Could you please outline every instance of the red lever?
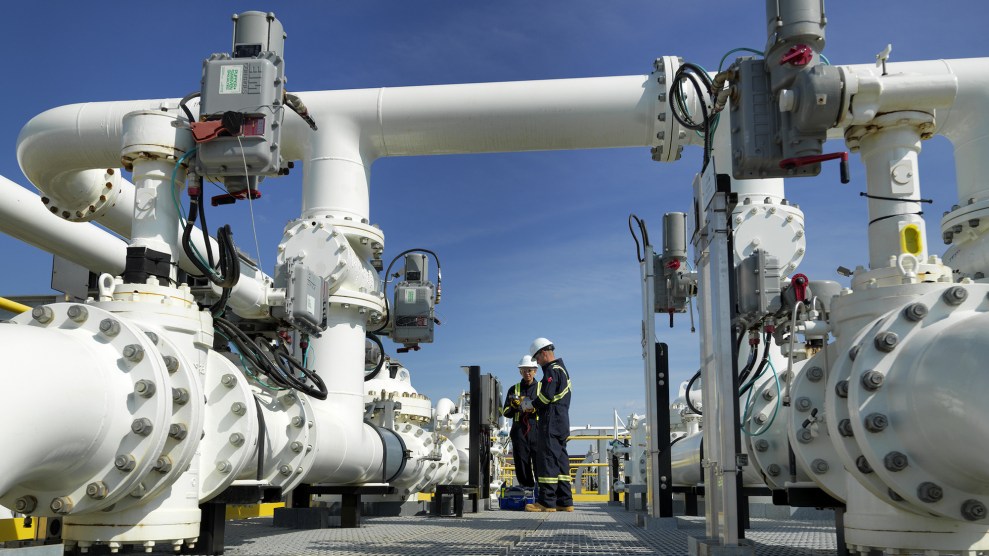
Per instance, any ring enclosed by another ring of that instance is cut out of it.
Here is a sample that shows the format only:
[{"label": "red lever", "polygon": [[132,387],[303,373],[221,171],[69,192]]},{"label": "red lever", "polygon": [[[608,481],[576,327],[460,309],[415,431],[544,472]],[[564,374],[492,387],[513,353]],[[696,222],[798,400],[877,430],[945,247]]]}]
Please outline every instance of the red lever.
[{"label": "red lever", "polygon": [[807,288],[809,281],[808,277],[803,274],[797,274],[793,276],[791,284],[794,290],[795,299],[800,302],[807,301]]},{"label": "red lever", "polygon": [[677,270],[680,268],[681,264],[679,260],[680,259],[672,259],[666,264],[666,268],[673,270]]},{"label": "red lever", "polygon": [[805,66],[812,61],[814,53],[812,49],[807,45],[803,44],[799,44],[792,47],[786,54],[782,56],[779,63],[781,65],[789,63],[794,66],[801,67]]},{"label": "red lever", "polygon": [[211,198],[211,205],[214,206],[233,204],[238,200],[246,199],[249,191],[250,193],[251,200],[257,199],[261,197],[261,191],[254,189],[248,189],[235,193],[218,195]]},{"label": "red lever", "polygon": [[840,160],[840,173],[841,183],[849,183],[850,179],[850,173],[848,163],[848,152],[836,152],[825,154],[790,158],[781,160],[779,164],[780,168],[788,170],[801,166],[815,164],[831,160]]}]

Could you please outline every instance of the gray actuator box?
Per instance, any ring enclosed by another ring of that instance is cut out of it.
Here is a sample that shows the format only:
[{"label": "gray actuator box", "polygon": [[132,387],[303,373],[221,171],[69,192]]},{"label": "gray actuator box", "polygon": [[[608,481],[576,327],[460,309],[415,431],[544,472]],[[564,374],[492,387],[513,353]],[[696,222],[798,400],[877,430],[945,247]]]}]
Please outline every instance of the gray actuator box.
[{"label": "gray actuator box", "polygon": [[225,113],[236,113],[243,116],[240,138],[223,135],[199,145],[197,171],[203,176],[245,176],[245,166],[249,175],[277,175],[282,165],[280,155],[280,137],[284,108],[282,101],[284,93],[284,65],[281,58],[270,52],[261,52],[257,58],[232,58],[227,54],[214,54],[204,61],[201,94],[201,120],[222,120]]}]

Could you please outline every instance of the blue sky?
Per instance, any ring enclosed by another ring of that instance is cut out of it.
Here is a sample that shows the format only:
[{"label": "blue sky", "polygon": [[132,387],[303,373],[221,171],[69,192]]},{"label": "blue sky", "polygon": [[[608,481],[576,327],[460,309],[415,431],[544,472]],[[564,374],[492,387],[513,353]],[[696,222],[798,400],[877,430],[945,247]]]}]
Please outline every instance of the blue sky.
[{"label": "blue sky", "polygon": [[[18,2],[5,7],[6,85],[0,92],[7,114],[0,122],[0,174],[29,187],[15,160],[17,132],[29,118],[49,108],[75,102],[178,97],[198,88],[203,57],[230,49],[231,13],[254,9],[275,11],[288,33],[285,52],[290,91],[645,74],[657,55],[678,55],[712,70],[729,48],[765,46],[763,2],[521,1],[494,2],[173,2],[166,4],[123,2]],[[623,416],[644,409],[638,268],[626,221],[632,211],[647,221],[658,244],[662,213],[688,209],[692,176],[700,166],[700,149],[689,149],[679,164],[652,163],[647,148],[596,151],[468,155],[379,160],[372,169],[371,217],[386,233],[386,260],[407,247],[424,247],[437,251],[443,264],[443,294],[435,343],[399,358],[412,370],[414,386],[432,398],[455,397],[467,384],[459,366],[474,363],[510,382],[519,377],[513,366],[535,336],[554,339],[574,378],[573,424],[610,424],[613,407]],[[979,1],[832,2],[828,3],[827,55],[834,64],[867,63],[889,42],[893,61],[987,56],[986,7]],[[863,167],[853,155],[851,185],[840,185],[837,167],[826,167],[821,177],[789,182],[787,196],[807,213],[808,255],[800,270],[815,278],[837,279],[833,269],[867,263]],[[270,273],[283,224],[299,213],[301,173],[262,184],[264,197],[255,206],[262,262]],[[927,210],[931,252],[941,253],[939,217],[955,200],[951,144],[938,137],[925,143],[921,159],[921,191],[936,202]],[[0,253],[18,265],[0,276],[0,296],[48,293],[50,255],[0,235]],[[687,379],[697,367],[698,336],[690,334],[688,319],[681,315],[672,331],[659,319],[660,340],[670,343],[674,382]],[[254,253],[246,204],[212,210],[211,227],[230,221],[241,249]],[[827,150],[845,150],[835,142]]]}]

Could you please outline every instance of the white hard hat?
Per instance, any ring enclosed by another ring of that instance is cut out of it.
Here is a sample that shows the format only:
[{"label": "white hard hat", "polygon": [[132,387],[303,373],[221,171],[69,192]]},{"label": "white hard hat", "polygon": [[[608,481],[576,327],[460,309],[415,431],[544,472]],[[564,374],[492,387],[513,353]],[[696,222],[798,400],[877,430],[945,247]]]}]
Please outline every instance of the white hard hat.
[{"label": "white hard hat", "polygon": [[518,364],[518,368],[522,368],[537,367],[539,366],[535,360],[531,356],[527,355],[523,355]]},{"label": "white hard hat", "polygon": [[541,337],[534,340],[530,346],[529,350],[529,354],[534,357],[536,353],[543,349],[548,347],[553,348],[553,342],[546,338]]}]

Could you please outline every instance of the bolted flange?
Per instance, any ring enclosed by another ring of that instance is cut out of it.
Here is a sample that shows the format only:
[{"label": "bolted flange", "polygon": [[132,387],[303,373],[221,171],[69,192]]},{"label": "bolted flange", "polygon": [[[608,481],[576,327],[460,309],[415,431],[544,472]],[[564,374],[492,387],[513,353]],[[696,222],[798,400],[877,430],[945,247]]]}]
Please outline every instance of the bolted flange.
[{"label": "bolted flange", "polygon": [[814,366],[807,370],[807,378],[812,382],[818,382],[824,378],[824,370],[818,366]]},{"label": "bolted flange", "polygon": [[864,425],[867,430],[871,432],[881,432],[889,425],[888,419],[884,414],[878,413],[871,413],[864,418]]},{"label": "bolted flange", "polygon": [[40,306],[32,309],[31,315],[34,320],[42,324],[46,324],[52,321],[54,317],[53,311],[50,307],[44,306]]},{"label": "bolted flange", "polygon": [[882,387],[884,380],[884,375],[881,373],[874,370],[869,370],[861,375],[861,383],[866,390],[875,391]]},{"label": "bolted flange", "polygon": [[850,420],[846,418],[840,420],[837,426],[840,435],[844,437],[853,437],[854,435]]},{"label": "bolted flange", "polygon": [[891,451],[884,456],[884,465],[887,470],[895,472],[900,471],[908,467],[909,463],[907,456],[901,452],[897,451]]},{"label": "bolted flange", "polygon": [[847,398],[849,390],[849,384],[847,380],[841,380],[836,383],[835,388],[836,395],[841,398]]},{"label": "bolted flange", "polygon": [[963,287],[957,286],[946,289],[942,297],[943,300],[950,305],[958,305],[965,301],[968,296],[968,291]]},{"label": "bolted flange", "polygon": [[961,513],[964,519],[971,521],[983,520],[987,515],[987,508],[985,504],[978,500],[972,499],[968,499],[963,502],[961,509]]},{"label": "bolted flange", "polygon": [[872,468],[867,459],[864,455],[861,455],[856,458],[855,464],[857,469],[864,474],[869,474],[874,472],[873,468]]},{"label": "bolted flange", "polygon": [[886,331],[875,335],[874,344],[877,349],[884,352],[891,352],[895,349],[899,342],[899,336],[895,333],[890,331]]},{"label": "bolted flange", "polygon": [[928,307],[922,303],[912,303],[905,308],[903,313],[905,318],[914,322],[918,322],[924,319],[928,315],[929,311]]},{"label": "bolted flange", "polygon": [[917,494],[921,501],[928,503],[935,503],[939,501],[943,498],[943,488],[932,482],[922,482],[918,487]]},{"label": "bolted flange", "polygon": [[84,306],[78,305],[72,305],[67,310],[67,316],[73,321],[79,323],[84,322],[88,317],[88,310]]}]

